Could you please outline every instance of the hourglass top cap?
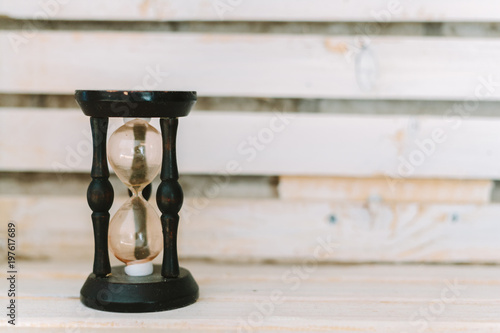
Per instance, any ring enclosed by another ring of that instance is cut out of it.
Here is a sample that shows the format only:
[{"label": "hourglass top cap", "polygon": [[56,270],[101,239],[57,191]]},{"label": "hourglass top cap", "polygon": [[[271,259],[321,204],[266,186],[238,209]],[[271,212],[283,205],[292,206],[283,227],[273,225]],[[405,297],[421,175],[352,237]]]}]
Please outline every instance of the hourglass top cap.
[{"label": "hourglass top cap", "polygon": [[128,91],[106,90],[75,90],[75,98],[85,115],[95,117],[126,117],[147,118],[154,117],[173,118],[187,116],[197,99],[196,91]]}]

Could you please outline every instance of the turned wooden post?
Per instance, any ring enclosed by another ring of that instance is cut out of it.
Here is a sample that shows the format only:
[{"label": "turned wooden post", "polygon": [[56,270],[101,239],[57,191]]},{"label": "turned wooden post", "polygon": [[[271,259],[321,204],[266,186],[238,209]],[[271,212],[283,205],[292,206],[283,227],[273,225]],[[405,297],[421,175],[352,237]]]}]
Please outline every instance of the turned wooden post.
[{"label": "turned wooden post", "polygon": [[93,158],[91,174],[92,180],[87,191],[87,198],[88,204],[93,212],[91,216],[93,225],[94,235],[94,257],[93,272],[96,276],[101,277],[108,275],[111,271],[108,250],[108,232],[110,216],[109,211],[112,205],[114,197],[114,192],[111,184],[109,181],[109,172],[107,162],[106,147],[106,143],[108,123],[108,118],[103,118],[91,117],[90,120],[92,133],[93,147]]},{"label": "turned wooden post", "polygon": [[159,208],[162,213],[161,220],[164,239],[164,247],[162,267],[162,276],[168,278],[175,278],[179,276],[179,267],[177,251],[177,234],[179,219],[178,211],[180,211],[183,201],[183,192],[178,180],[178,173],[176,157],[176,137],[178,122],[178,118],[160,118],[160,125],[163,143],[163,155],[162,166],[160,175],[161,183],[158,188],[156,200]]}]

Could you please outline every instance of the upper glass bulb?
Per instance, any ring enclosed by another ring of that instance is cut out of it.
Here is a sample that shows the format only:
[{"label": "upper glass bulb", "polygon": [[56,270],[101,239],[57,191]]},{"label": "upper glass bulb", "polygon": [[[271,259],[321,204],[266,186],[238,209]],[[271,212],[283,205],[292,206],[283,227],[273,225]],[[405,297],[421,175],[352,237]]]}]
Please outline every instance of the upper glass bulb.
[{"label": "upper glass bulb", "polygon": [[141,119],[134,119],[126,123],[114,132],[109,139],[108,144],[108,157],[110,164],[121,181],[130,188],[139,192],[153,180],[159,172],[161,167],[162,159],[161,149],[162,145],[162,139],[160,133],[146,121]]}]

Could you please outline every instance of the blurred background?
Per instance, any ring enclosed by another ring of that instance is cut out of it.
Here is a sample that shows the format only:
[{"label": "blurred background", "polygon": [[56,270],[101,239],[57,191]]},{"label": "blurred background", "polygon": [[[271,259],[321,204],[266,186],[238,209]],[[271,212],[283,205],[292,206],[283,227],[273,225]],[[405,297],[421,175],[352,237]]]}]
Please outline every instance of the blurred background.
[{"label": "blurred background", "polygon": [[[500,179],[500,120],[497,116],[500,97],[500,13],[496,1],[428,0],[421,1],[353,0],[238,0],[172,0],[40,1],[1,1],[0,10],[0,212],[2,222],[16,221],[19,231],[19,257],[32,260],[76,259],[91,263],[94,242],[85,191],[90,181],[91,148],[89,120],[79,109],[73,98],[74,89],[196,90],[199,98],[192,114],[179,120],[178,159],[186,199],[182,212],[179,247],[181,259],[189,258],[244,262],[253,261],[294,262],[310,258],[320,243],[328,249],[315,257],[318,261],[336,263],[500,263],[500,205],[496,179]],[[112,214],[127,198],[126,187],[113,175],[115,198]],[[114,118],[110,128],[117,128],[123,120]]]}]

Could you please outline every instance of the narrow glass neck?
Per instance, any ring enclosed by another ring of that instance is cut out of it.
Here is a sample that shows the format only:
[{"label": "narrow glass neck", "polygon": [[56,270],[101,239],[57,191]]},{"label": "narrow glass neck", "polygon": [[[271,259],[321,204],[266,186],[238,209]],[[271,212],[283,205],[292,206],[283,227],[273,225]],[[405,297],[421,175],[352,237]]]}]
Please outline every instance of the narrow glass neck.
[{"label": "narrow glass neck", "polygon": [[142,192],[145,187],[146,186],[131,186],[129,189],[132,194],[132,198],[135,198],[139,197],[144,199]]}]

